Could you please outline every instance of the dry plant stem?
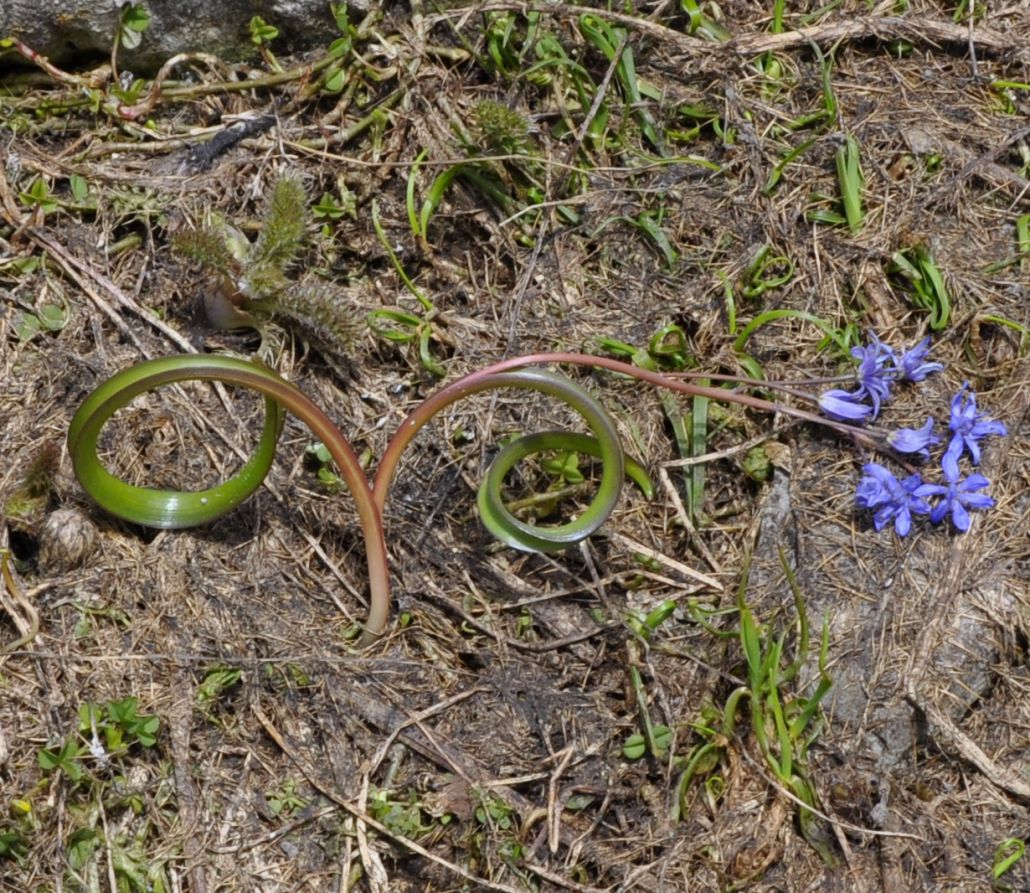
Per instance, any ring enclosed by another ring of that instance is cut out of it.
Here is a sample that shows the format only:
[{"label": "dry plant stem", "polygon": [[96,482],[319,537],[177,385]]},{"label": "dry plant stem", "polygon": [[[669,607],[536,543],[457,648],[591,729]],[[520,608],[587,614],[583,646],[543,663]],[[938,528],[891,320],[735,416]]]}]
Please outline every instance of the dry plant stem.
[{"label": "dry plant stem", "polygon": [[[119,304],[151,325],[181,349],[191,353],[196,351],[189,341],[150,311],[142,307],[109,278],[97,269],[70,252],[47,232],[40,228],[34,228],[28,233],[31,238],[57,258],[63,267],[105,313],[117,323],[121,321],[112,314],[74,271],[95,281],[107,291]],[[146,357],[146,352],[133,336],[133,341]],[[118,329],[123,330],[121,324]]]},{"label": "dry plant stem", "polygon": [[967,27],[950,22],[921,17],[912,19],[899,17],[869,18],[862,17],[847,21],[815,25],[781,33],[743,36],[731,43],[735,51],[745,55],[782,51],[812,41],[825,44],[846,40],[860,40],[870,38],[885,40],[901,39],[928,44],[945,43],[976,45],[998,52],[1014,50],[1013,40],[1005,35],[988,29]]},{"label": "dry plant stem", "polygon": [[87,89],[98,88],[111,79],[111,70],[107,66],[103,66],[85,76],[76,75],[64,71],[51,63],[48,58],[20,41],[12,37],[8,37],[14,50],[26,60],[37,66],[55,81],[77,88]]},{"label": "dry plant stem", "polygon": [[124,119],[133,120],[150,114],[161,95],[163,84],[176,66],[186,62],[202,62],[214,70],[225,69],[225,63],[217,57],[206,53],[180,53],[170,58],[164,63],[152,82],[145,97],[138,103],[130,106],[119,104],[117,113]]},{"label": "dry plant stem", "polygon": [[[655,39],[660,40],[692,55],[709,55],[726,51],[749,57],[770,51],[777,52],[814,42],[823,44],[841,41],[874,38],[885,40],[901,39],[928,44],[950,43],[967,45],[971,43],[994,52],[1004,53],[1019,49],[1011,37],[990,29],[969,27],[928,17],[856,17],[843,21],[812,25],[775,34],[760,33],[742,34],[723,44],[714,44],[642,17],[596,7],[591,13]],[[562,4],[495,2],[474,7],[475,13],[515,11],[525,14],[529,12],[568,16],[581,14],[582,8]],[[465,19],[473,10],[469,8],[442,12],[428,18],[433,24],[460,16]]]},{"label": "dry plant stem", "polygon": [[192,688],[192,681],[187,671],[180,666],[176,670],[181,694],[171,706],[170,727],[171,748],[173,755],[173,775],[181,820],[185,822],[187,828],[195,828],[197,832],[186,835],[184,843],[184,853],[187,863],[186,868],[192,890],[196,893],[208,893],[209,888],[204,864],[205,859],[199,833],[198,798],[193,778],[188,770],[190,763],[190,737],[192,714],[192,702],[188,693]]},{"label": "dry plant stem", "polygon": [[[39,618],[38,613],[23,591],[10,566],[10,554],[8,548],[4,547],[0,549],[0,602],[21,634],[17,639],[0,648],[0,654],[13,652],[34,640],[39,631]],[[20,610],[25,613],[23,617],[6,601],[5,589]]]}]

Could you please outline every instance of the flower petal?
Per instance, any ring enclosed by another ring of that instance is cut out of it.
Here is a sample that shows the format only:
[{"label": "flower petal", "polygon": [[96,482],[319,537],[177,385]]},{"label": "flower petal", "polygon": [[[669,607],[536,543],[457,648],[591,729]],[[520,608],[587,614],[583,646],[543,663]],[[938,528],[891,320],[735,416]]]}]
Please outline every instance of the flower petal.
[{"label": "flower petal", "polygon": [[955,435],[951,440],[947,449],[942,459],[942,467],[945,478],[949,483],[954,483],[958,481],[960,474],[958,464],[958,460],[962,453],[963,445],[963,440],[960,435]]},{"label": "flower petal", "polygon": [[925,453],[928,458],[927,446],[940,442],[940,438],[933,435],[932,431],[934,422],[930,417],[920,429],[901,428],[887,436],[887,441],[894,449],[904,453]]},{"label": "flower petal", "polygon": [[958,486],[958,490],[967,493],[988,487],[990,484],[989,480],[983,475],[979,473],[972,473],[965,478]]},{"label": "flower petal", "polygon": [[896,364],[901,380],[916,382],[924,380],[928,375],[943,370],[943,365],[938,362],[924,362],[929,353],[930,338],[928,336],[900,357]]},{"label": "flower petal", "polygon": [[979,439],[986,436],[1007,436],[1007,429],[1003,422],[995,420],[986,420],[978,419],[971,428],[970,435]]},{"label": "flower petal", "polygon": [[911,514],[907,508],[902,508],[898,513],[895,522],[895,530],[899,536],[907,536],[911,528]]},{"label": "flower petal", "polygon": [[957,501],[961,502],[966,508],[974,510],[984,510],[994,507],[996,501],[991,497],[985,494],[974,493],[962,495]]},{"label": "flower petal", "polygon": [[833,419],[850,422],[865,422],[873,415],[873,409],[865,404],[856,401],[856,395],[837,389],[823,392],[818,401],[820,408],[824,414]]},{"label": "flower petal", "polygon": [[957,499],[952,502],[952,510],[951,514],[952,522],[957,529],[962,532],[968,531],[970,524],[970,517],[968,513],[960,500]]}]

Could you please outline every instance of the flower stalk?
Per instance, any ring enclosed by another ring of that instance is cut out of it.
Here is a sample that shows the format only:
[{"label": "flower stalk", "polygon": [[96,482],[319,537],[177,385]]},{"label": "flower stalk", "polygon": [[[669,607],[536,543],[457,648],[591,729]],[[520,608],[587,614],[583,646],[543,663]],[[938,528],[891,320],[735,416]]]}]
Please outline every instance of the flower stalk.
[{"label": "flower stalk", "polygon": [[[364,538],[369,578],[369,605],[360,645],[368,645],[385,631],[390,615],[390,581],[384,522],[385,503],[404,451],[421,429],[438,413],[456,401],[476,393],[499,388],[531,389],[563,401],[584,418],[593,437],[548,431],[515,440],[498,453],[479,491],[478,506],[485,527],[510,547],[530,551],[557,551],[585,539],[603,524],[615,508],[628,463],[635,480],[640,467],[625,456],[614,420],[599,402],[573,380],[540,366],[575,365],[603,369],[676,392],[787,416],[828,427],[882,453],[925,452],[933,442],[932,421],[918,430],[902,429],[892,435],[790,405],[665,374],[607,357],[556,351],[507,359],[469,374],[440,389],[412,411],[390,439],[371,485],[351,444],[330,418],[299,389],[265,366],[233,357],[190,355],[148,361],[118,373],[93,391],[75,414],[68,431],[68,445],[75,473],[86,491],[108,512],[139,524],[161,528],[183,528],[209,522],[233,509],[255,491],[270,470],[285,412],[292,412],[326,446],[355,502]],[[233,478],[215,487],[196,492],[162,490],[130,485],[107,471],[96,456],[100,431],[113,414],[139,394],[165,385],[192,380],[218,381],[264,394],[267,418],[255,452]],[[874,510],[877,530],[893,519],[899,535],[909,532],[913,515],[931,514],[936,522],[949,513],[958,529],[968,526],[967,508],[985,508],[994,501],[979,492],[988,483],[979,474],[959,482],[956,462],[963,449],[979,459],[978,440],[986,435],[1004,433],[1004,425],[981,418],[974,397],[963,389],[952,404],[952,439],[946,458],[947,487],[924,483],[917,473],[899,483],[884,467],[869,463],[859,491],[859,506]],[[582,449],[585,442],[602,461],[602,474],[593,502],[573,521],[551,527],[527,525],[504,505],[501,491],[505,474],[523,457],[547,449]],[[890,389],[879,376],[884,370],[913,379],[936,364],[924,364],[925,350],[907,365],[877,341],[873,348],[855,350],[862,367],[859,394],[883,401]],[[792,385],[704,373],[705,378],[774,390],[820,402],[819,398],[801,393]],[[930,496],[945,497],[935,509],[925,501]],[[839,398],[851,407],[857,400]]]}]

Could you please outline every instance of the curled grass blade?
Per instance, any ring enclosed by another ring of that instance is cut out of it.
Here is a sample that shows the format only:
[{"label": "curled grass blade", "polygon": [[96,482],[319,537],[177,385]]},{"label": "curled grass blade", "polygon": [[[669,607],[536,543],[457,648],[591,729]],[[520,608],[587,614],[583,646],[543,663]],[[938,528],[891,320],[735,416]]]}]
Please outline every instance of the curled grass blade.
[{"label": "curled grass blade", "polygon": [[849,340],[847,333],[833,326],[821,318],[808,312],[789,309],[778,309],[764,312],[756,317],[743,328],[734,343],[734,350],[739,353],[743,353],[745,346],[753,333],[764,325],[777,320],[787,318],[794,318],[803,320],[815,326],[846,355],[850,347]]}]

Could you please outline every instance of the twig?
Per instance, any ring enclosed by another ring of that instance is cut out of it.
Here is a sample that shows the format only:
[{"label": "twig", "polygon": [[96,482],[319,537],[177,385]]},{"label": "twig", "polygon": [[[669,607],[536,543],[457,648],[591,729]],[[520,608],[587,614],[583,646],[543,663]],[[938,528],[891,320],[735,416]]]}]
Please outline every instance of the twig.
[{"label": "twig", "polygon": [[[271,832],[253,840],[230,846],[223,846],[209,847],[208,851],[215,854],[224,855],[236,855],[263,846],[268,846],[306,826],[321,819],[338,812],[338,807],[334,805],[303,816]],[[245,793],[245,788],[241,787],[240,794]]]},{"label": "twig", "polygon": [[704,574],[654,549],[636,541],[616,531],[608,531],[608,538],[635,552],[638,552],[682,574],[687,577],[711,588],[718,592],[725,591],[722,583],[714,578]]},{"label": "twig", "polygon": [[548,804],[547,809],[548,815],[547,828],[548,846],[552,856],[557,853],[560,845],[561,817],[562,810],[558,803],[558,781],[567,768],[576,751],[575,746],[568,746],[563,750],[561,759],[557,767],[553,770],[548,782]]},{"label": "twig", "polygon": [[[427,581],[423,581],[423,585],[428,586],[424,595],[442,609],[503,646],[530,653],[544,653],[559,650],[587,640],[605,632],[605,627],[593,625],[561,638],[543,642],[527,642],[507,637],[463,610],[457,603],[438,592]],[[472,589],[476,586],[466,571],[462,571],[467,582]]]},{"label": "twig", "polygon": [[828,815],[802,800],[781,784],[767,772],[765,768],[742,748],[739,752],[746,762],[761,773],[766,782],[775,788],[779,793],[799,807],[807,810],[817,817],[831,824],[850,831],[878,837],[895,838],[903,838],[925,842],[926,838],[910,833],[879,830],[856,825]]},{"label": "twig", "polygon": [[[175,330],[166,324],[154,314],[141,306],[105,275],[67,250],[43,229],[35,228],[30,230],[27,235],[63,262],[61,266],[73,268],[99,285],[123,307],[133,313],[158,330],[177,346],[188,353],[198,353],[192,344]],[[72,274],[76,282],[85,289],[79,276]],[[110,308],[101,307],[104,312],[111,316]],[[139,347],[141,347],[133,336],[132,341]],[[87,292],[96,303],[96,298],[88,291]]]},{"label": "twig", "polygon": [[[724,43],[705,41],[646,19],[605,9],[596,4],[590,10],[591,14],[614,22],[648,37],[673,45],[679,50],[695,56],[714,56],[724,52],[747,56],[792,48],[814,42],[822,44],[871,38],[890,40],[901,38],[914,42],[935,44],[944,43],[967,45],[971,42],[983,49],[1004,53],[1018,49],[1018,43],[1008,36],[985,28],[972,29],[949,22],[923,17],[863,17],[825,24],[818,24],[777,34],[746,34]],[[535,12],[550,15],[579,16],[583,8],[547,3],[497,2],[474,7],[477,14],[499,11]],[[433,24],[459,16],[467,17],[469,8],[439,13],[428,18]]]},{"label": "twig", "polygon": [[29,234],[49,252],[54,261],[72,281],[76,283],[102,313],[114,324],[116,328],[128,342],[132,343],[144,358],[151,359],[152,355],[132,329],[102,296],[98,294],[84,276],[80,275],[77,266],[70,260],[72,256],[54,243],[50,245],[49,237],[42,237],[36,230]]},{"label": "twig", "polygon": [[[192,713],[192,704],[189,693],[192,689],[186,672],[180,668],[178,672],[178,689],[181,696],[173,703],[169,724],[173,762],[173,772],[180,819],[184,828],[200,828],[199,818],[196,813],[197,797],[190,769],[191,759],[189,742]],[[207,893],[208,886],[200,840],[196,833],[186,833],[184,837],[184,852],[190,883],[192,893]]]},{"label": "twig", "polygon": [[667,496],[672,504],[677,517],[690,537],[692,542],[708,563],[712,570],[718,573],[722,572],[720,567],[703,538],[697,536],[697,532],[691,519],[676,488],[673,484],[667,469],[661,465],[658,469],[659,480]]},{"label": "twig", "polygon": [[943,750],[954,753],[977,768],[993,785],[1030,804],[1030,786],[1014,772],[1000,765],[990,758],[971,738],[961,731],[945,713],[929,701],[918,698],[914,685],[910,685],[905,697],[913,707],[923,713],[928,723],[930,733]]},{"label": "twig", "polygon": [[563,877],[538,864],[527,862],[523,862],[522,867],[535,874],[542,879],[575,893],[606,893],[599,888],[583,885]]},{"label": "twig", "polygon": [[164,63],[152,82],[146,94],[141,101],[133,105],[118,104],[117,111],[120,117],[127,120],[135,120],[150,114],[161,95],[164,82],[176,66],[185,62],[203,62],[214,70],[221,69],[224,73],[226,69],[225,63],[216,56],[204,53],[181,53],[171,57]]},{"label": "twig", "polygon": [[814,42],[820,44],[875,38],[882,40],[902,39],[925,44],[945,43],[974,45],[1000,52],[1011,51],[1014,46],[1013,38],[985,29],[973,29],[952,23],[926,18],[876,17],[863,17],[855,19],[815,25],[777,34],[756,34],[739,37],[729,43],[730,48],[738,54],[747,55],[781,51]]},{"label": "twig", "polygon": [[458,693],[423,710],[409,716],[405,721],[398,724],[393,729],[383,740],[371,761],[369,772],[374,772],[385,757],[386,753],[403,730],[419,723],[465,700],[475,694],[489,691],[484,688],[473,688]]},{"label": "twig", "polygon": [[[34,640],[39,631],[39,615],[21,588],[10,565],[10,551],[5,547],[0,547],[0,603],[20,633],[18,638],[0,648],[0,655],[16,651]],[[20,615],[7,600],[7,592],[25,616]],[[3,537],[6,541],[6,530]]]},{"label": "twig", "polygon": [[691,466],[699,464],[704,464],[736,455],[742,452],[746,452],[754,447],[774,439],[786,429],[780,426],[744,442],[722,450],[710,452],[699,456],[688,457],[665,461],[660,464],[662,469]]}]

